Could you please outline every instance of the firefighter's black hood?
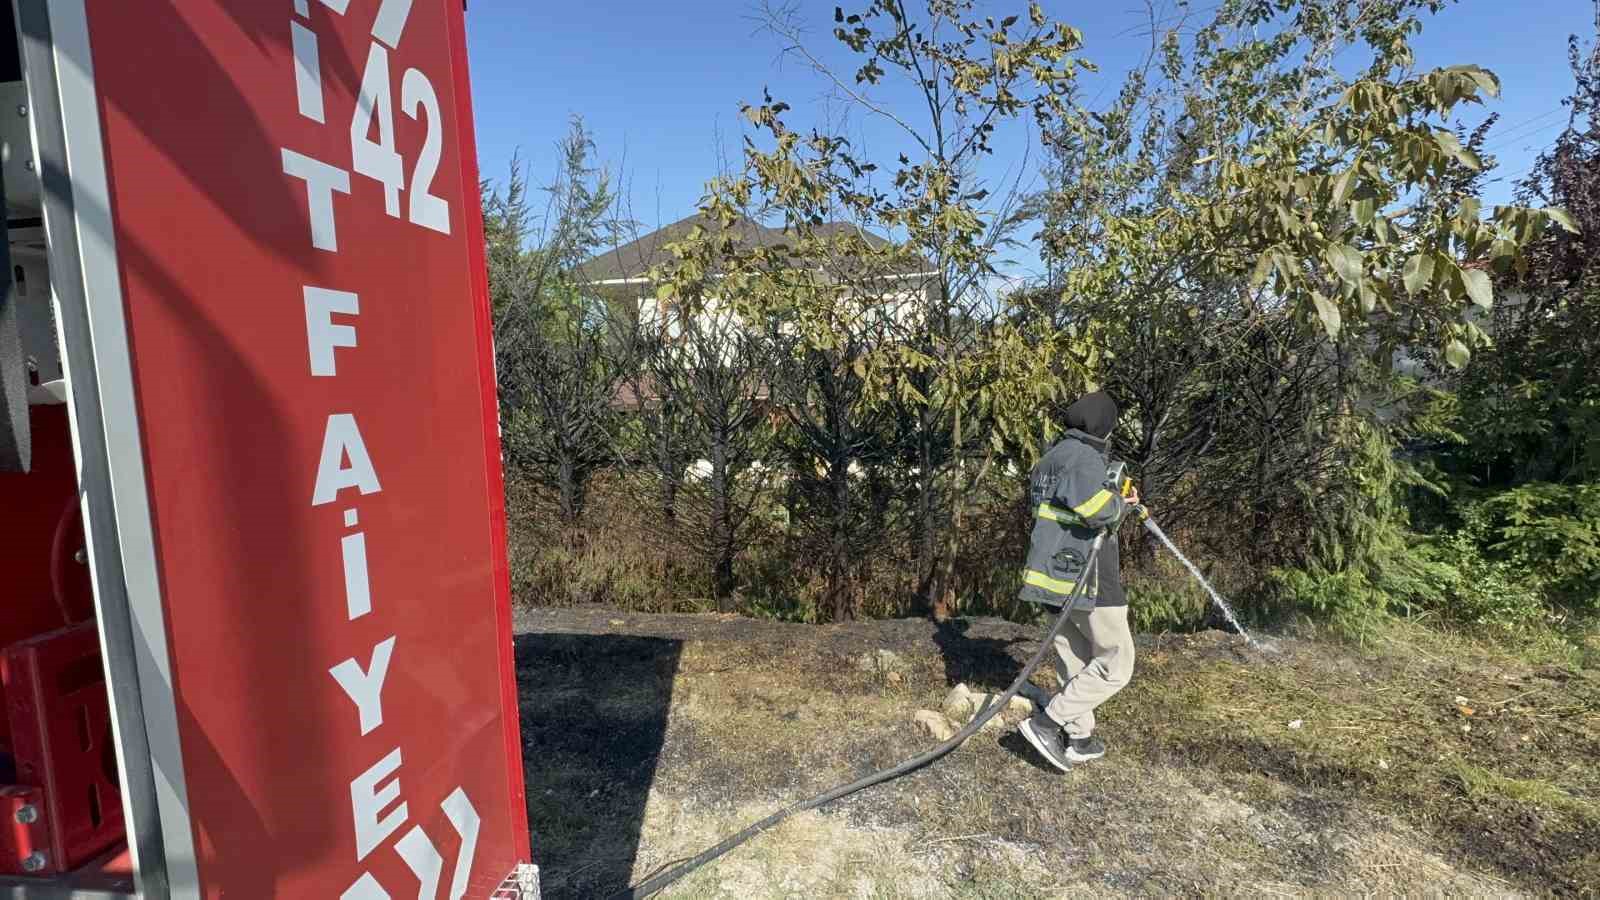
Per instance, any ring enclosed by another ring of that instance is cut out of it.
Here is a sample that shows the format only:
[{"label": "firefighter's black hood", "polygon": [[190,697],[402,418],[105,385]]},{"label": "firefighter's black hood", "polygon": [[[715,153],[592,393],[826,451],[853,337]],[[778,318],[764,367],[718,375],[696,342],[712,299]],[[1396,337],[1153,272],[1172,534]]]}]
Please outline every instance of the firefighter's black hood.
[{"label": "firefighter's black hood", "polygon": [[1065,416],[1065,424],[1067,428],[1076,430],[1102,442],[1110,436],[1118,420],[1119,412],[1116,403],[1104,392],[1096,391],[1083,396],[1068,407]]}]

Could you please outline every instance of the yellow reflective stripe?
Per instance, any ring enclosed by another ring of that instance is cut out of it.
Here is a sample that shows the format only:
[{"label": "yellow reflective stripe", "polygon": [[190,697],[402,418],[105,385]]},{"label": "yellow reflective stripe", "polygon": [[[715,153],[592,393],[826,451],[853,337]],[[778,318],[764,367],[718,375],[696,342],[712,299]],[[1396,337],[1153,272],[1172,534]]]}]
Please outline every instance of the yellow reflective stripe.
[{"label": "yellow reflective stripe", "polygon": [[1057,594],[1070,594],[1075,586],[1075,582],[1053,578],[1046,574],[1035,570],[1024,570],[1024,582],[1028,585],[1042,588]]},{"label": "yellow reflective stripe", "polygon": [[1072,508],[1074,512],[1085,518],[1092,516],[1099,512],[1109,503],[1114,495],[1108,490],[1102,489],[1082,504]]},{"label": "yellow reflective stripe", "polygon": [[1036,517],[1057,522],[1078,522],[1078,517],[1073,514],[1057,510],[1046,504],[1041,504],[1038,508]]}]

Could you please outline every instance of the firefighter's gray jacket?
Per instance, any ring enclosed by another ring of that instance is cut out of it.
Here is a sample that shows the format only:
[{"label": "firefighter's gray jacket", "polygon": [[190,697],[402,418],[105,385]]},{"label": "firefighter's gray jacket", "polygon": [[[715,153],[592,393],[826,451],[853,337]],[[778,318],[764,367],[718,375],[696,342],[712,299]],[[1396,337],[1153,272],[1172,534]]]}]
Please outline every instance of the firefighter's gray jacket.
[{"label": "firefighter's gray jacket", "polygon": [[1075,604],[1076,609],[1126,605],[1121,583],[1116,527],[1127,510],[1126,500],[1106,486],[1107,462],[1100,448],[1104,442],[1074,428],[1047,452],[1032,472],[1030,496],[1034,518],[1030,547],[1023,576],[1021,599],[1059,608],[1078,580],[1085,577],[1084,566],[1096,535],[1102,530],[1109,530],[1084,597]]}]

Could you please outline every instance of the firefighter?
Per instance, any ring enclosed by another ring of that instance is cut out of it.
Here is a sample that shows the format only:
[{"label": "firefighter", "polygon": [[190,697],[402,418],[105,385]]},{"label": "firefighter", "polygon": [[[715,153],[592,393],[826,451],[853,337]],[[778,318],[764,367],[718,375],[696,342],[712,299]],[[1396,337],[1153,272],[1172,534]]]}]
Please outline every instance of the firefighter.
[{"label": "firefighter", "polygon": [[[1092,392],[1069,406],[1065,421],[1068,431],[1044,456],[1031,473],[1031,501],[1035,516],[1020,598],[1059,610],[1080,579],[1089,579],[1054,644],[1055,664],[1062,689],[1019,728],[1023,736],[1053,765],[1064,771],[1074,764],[1102,757],[1106,746],[1094,733],[1094,710],[1128,684],[1134,670],[1134,647],[1120,571],[1116,532],[1123,515],[1139,503],[1136,490],[1125,497],[1107,482],[1107,443],[1118,418],[1117,404],[1104,392]],[[1107,532],[1093,572],[1083,571],[1096,535]]]}]

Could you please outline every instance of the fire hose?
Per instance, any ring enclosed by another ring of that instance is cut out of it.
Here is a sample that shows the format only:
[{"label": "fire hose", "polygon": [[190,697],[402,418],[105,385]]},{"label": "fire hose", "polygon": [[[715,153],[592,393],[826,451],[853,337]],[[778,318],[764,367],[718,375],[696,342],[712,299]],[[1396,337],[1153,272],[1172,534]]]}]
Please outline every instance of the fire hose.
[{"label": "fire hose", "polygon": [[[1081,577],[1075,584],[1039,648],[1007,689],[989,702],[953,737],[913,758],[785,807],[750,825],[713,846],[613,895],[611,900],[637,900],[654,894],[800,812],[817,808],[857,792],[901,777],[937,761],[959,747],[1009,704],[1051,652],[1055,638],[1061,633],[1077,600],[1081,599],[1090,579]],[[1258,646],[1239,624],[1232,611],[1151,519],[1142,504],[1130,507],[1149,532],[1172,550],[1201,583],[1229,620],[1252,646]],[[1094,540],[1083,569],[1085,573],[1094,571],[1105,536],[1103,531]]]}]

